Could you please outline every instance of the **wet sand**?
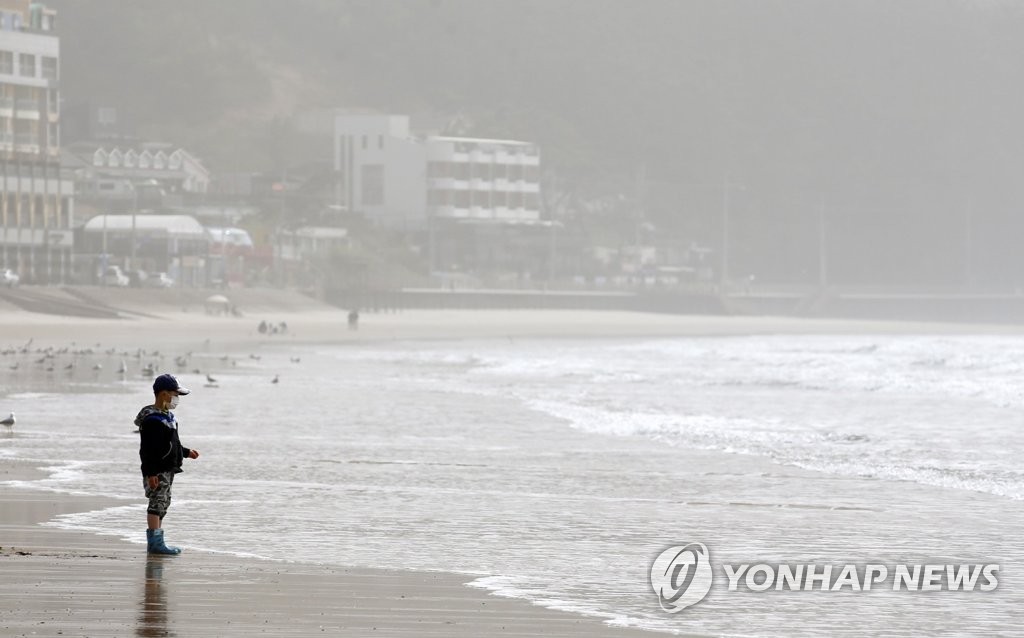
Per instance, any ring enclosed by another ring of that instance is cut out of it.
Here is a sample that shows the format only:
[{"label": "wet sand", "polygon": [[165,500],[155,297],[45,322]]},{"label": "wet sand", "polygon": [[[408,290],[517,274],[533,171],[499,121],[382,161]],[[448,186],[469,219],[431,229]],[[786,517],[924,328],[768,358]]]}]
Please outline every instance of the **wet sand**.
[{"label": "wet sand", "polygon": [[544,609],[525,602],[501,598],[464,586],[471,579],[457,574],[334,568],[253,560],[202,552],[188,552],[176,557],[147,556],[144,547],[107,537],[40,526],[55,515],[110,506],[110,501],[15,488],[1,483],[40,475],[27,462],[0,461],[0,601],[0,636],[310,636],[314,635],[391,636],[647,636],[651,633],[608,627],[594,619]]}]

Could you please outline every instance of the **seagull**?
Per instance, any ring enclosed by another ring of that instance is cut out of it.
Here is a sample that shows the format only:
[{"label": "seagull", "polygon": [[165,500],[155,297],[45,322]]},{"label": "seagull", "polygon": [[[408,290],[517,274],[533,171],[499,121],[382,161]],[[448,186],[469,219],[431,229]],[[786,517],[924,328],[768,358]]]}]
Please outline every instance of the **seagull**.
[{"label": "seagull", "polygon": [[273,384],[275,384],[279,383],[279,375],[275,375],[275,376],[272,381]]},{"label": "seagull", "polygon": [[19,367],[19,362],[16,362],[12,365],[8,367],[12,370],[17,370]]},{"label": "seagull", "polygon": [[124,359],[121,359],[121,364],[118,370],[119,374],[125,374],[127,371],[127,367],[126,363]]},{"label": "seagull", "polygon": [[216,382],[218,381],[208,374],[206,376],[208,383],[213,384],[218,383]]},{"label": "seagull", "polygon": [[300,357],[293,357],[290,359],[292,363],[300,363],[301,359]]},{"label": "seagull", "polygon": [[98,370],[102,370],[102,364],[98,363],[97,363],[93,366],[93,370],[100,371]]},{"label": "seagull", "polygon": [[15,425],[16,421],[14,412],[11,412],[9,416],[5,420],[0,421],[0,425],[3,425],[8,427],[12,427]]},{"label": "seagull", "polygon": [[72,362],[63,368],[66,370],[73,370],[75,366],[74,362]]},{"label": "seagull", "polygon": [[250,359],[258,361],[261,359],[261,356],[256,355],[254,354],[250,354],[249,357]]}]

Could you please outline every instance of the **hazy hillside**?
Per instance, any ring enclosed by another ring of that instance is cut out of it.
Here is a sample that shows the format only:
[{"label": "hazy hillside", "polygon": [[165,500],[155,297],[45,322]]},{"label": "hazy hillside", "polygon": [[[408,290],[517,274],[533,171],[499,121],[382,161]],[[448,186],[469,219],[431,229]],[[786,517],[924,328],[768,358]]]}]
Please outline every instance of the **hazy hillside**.
[{"label": "hazy hillside", "polygon": [[[639,166],[646,166],[647,206],[665,228],[712,237],[724,178],[742,184],[733,201],[739,236],[775,234],[781,242],[815,243],[818,210],[826,206],[841,250],[878,249],[873,259],[847,259],[851,278],[866,277],[893,259],[919,250],[907,277],[945,280],[964,270],[964,212],[971,207],[983,270],[996,274],[1023,269],[1012,239],[1024,231],[1018,209],[1024,168],[1024,8],[1013,3],[892,0],[703,0],[398,0],[178,1],[54,0],[60,12],[65,96],[69,102],[85,99],[121,105],[152,136],[180,138],[221,168],[268,165],[277,151],[266,122],[304,105],[348,105],[449,116],[462,112],[477,134],[517,136],[541,141],[548,165],[579,188],[629,191]],[[772,268],[776,262],[752,248],[750,269]]]}]

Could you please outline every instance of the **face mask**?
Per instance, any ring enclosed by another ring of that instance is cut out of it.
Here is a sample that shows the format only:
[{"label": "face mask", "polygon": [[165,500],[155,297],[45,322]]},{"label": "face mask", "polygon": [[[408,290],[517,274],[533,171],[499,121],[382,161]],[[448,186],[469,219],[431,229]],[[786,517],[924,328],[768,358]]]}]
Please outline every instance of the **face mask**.
[{"label": "face mask", "polygon": [[172,410],[176,409],[179,403],[179,395],[173,395],[170,400],[168,405],[168,409]]}]

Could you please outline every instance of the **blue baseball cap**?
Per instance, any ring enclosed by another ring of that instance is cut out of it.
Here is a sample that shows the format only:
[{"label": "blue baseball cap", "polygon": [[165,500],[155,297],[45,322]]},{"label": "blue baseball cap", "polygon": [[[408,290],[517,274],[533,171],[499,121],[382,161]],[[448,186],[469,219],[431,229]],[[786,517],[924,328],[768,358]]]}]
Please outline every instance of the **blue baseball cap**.
[{"label": "blue baseball cap", "polygon": [[190,390],[181,386],[173,375],[169,374],[162,374],[156,378],[153,384],[153,388],[154,394],[164,391],[170,391],[175,392],[179,395],[186,395],[190,393]]}]

